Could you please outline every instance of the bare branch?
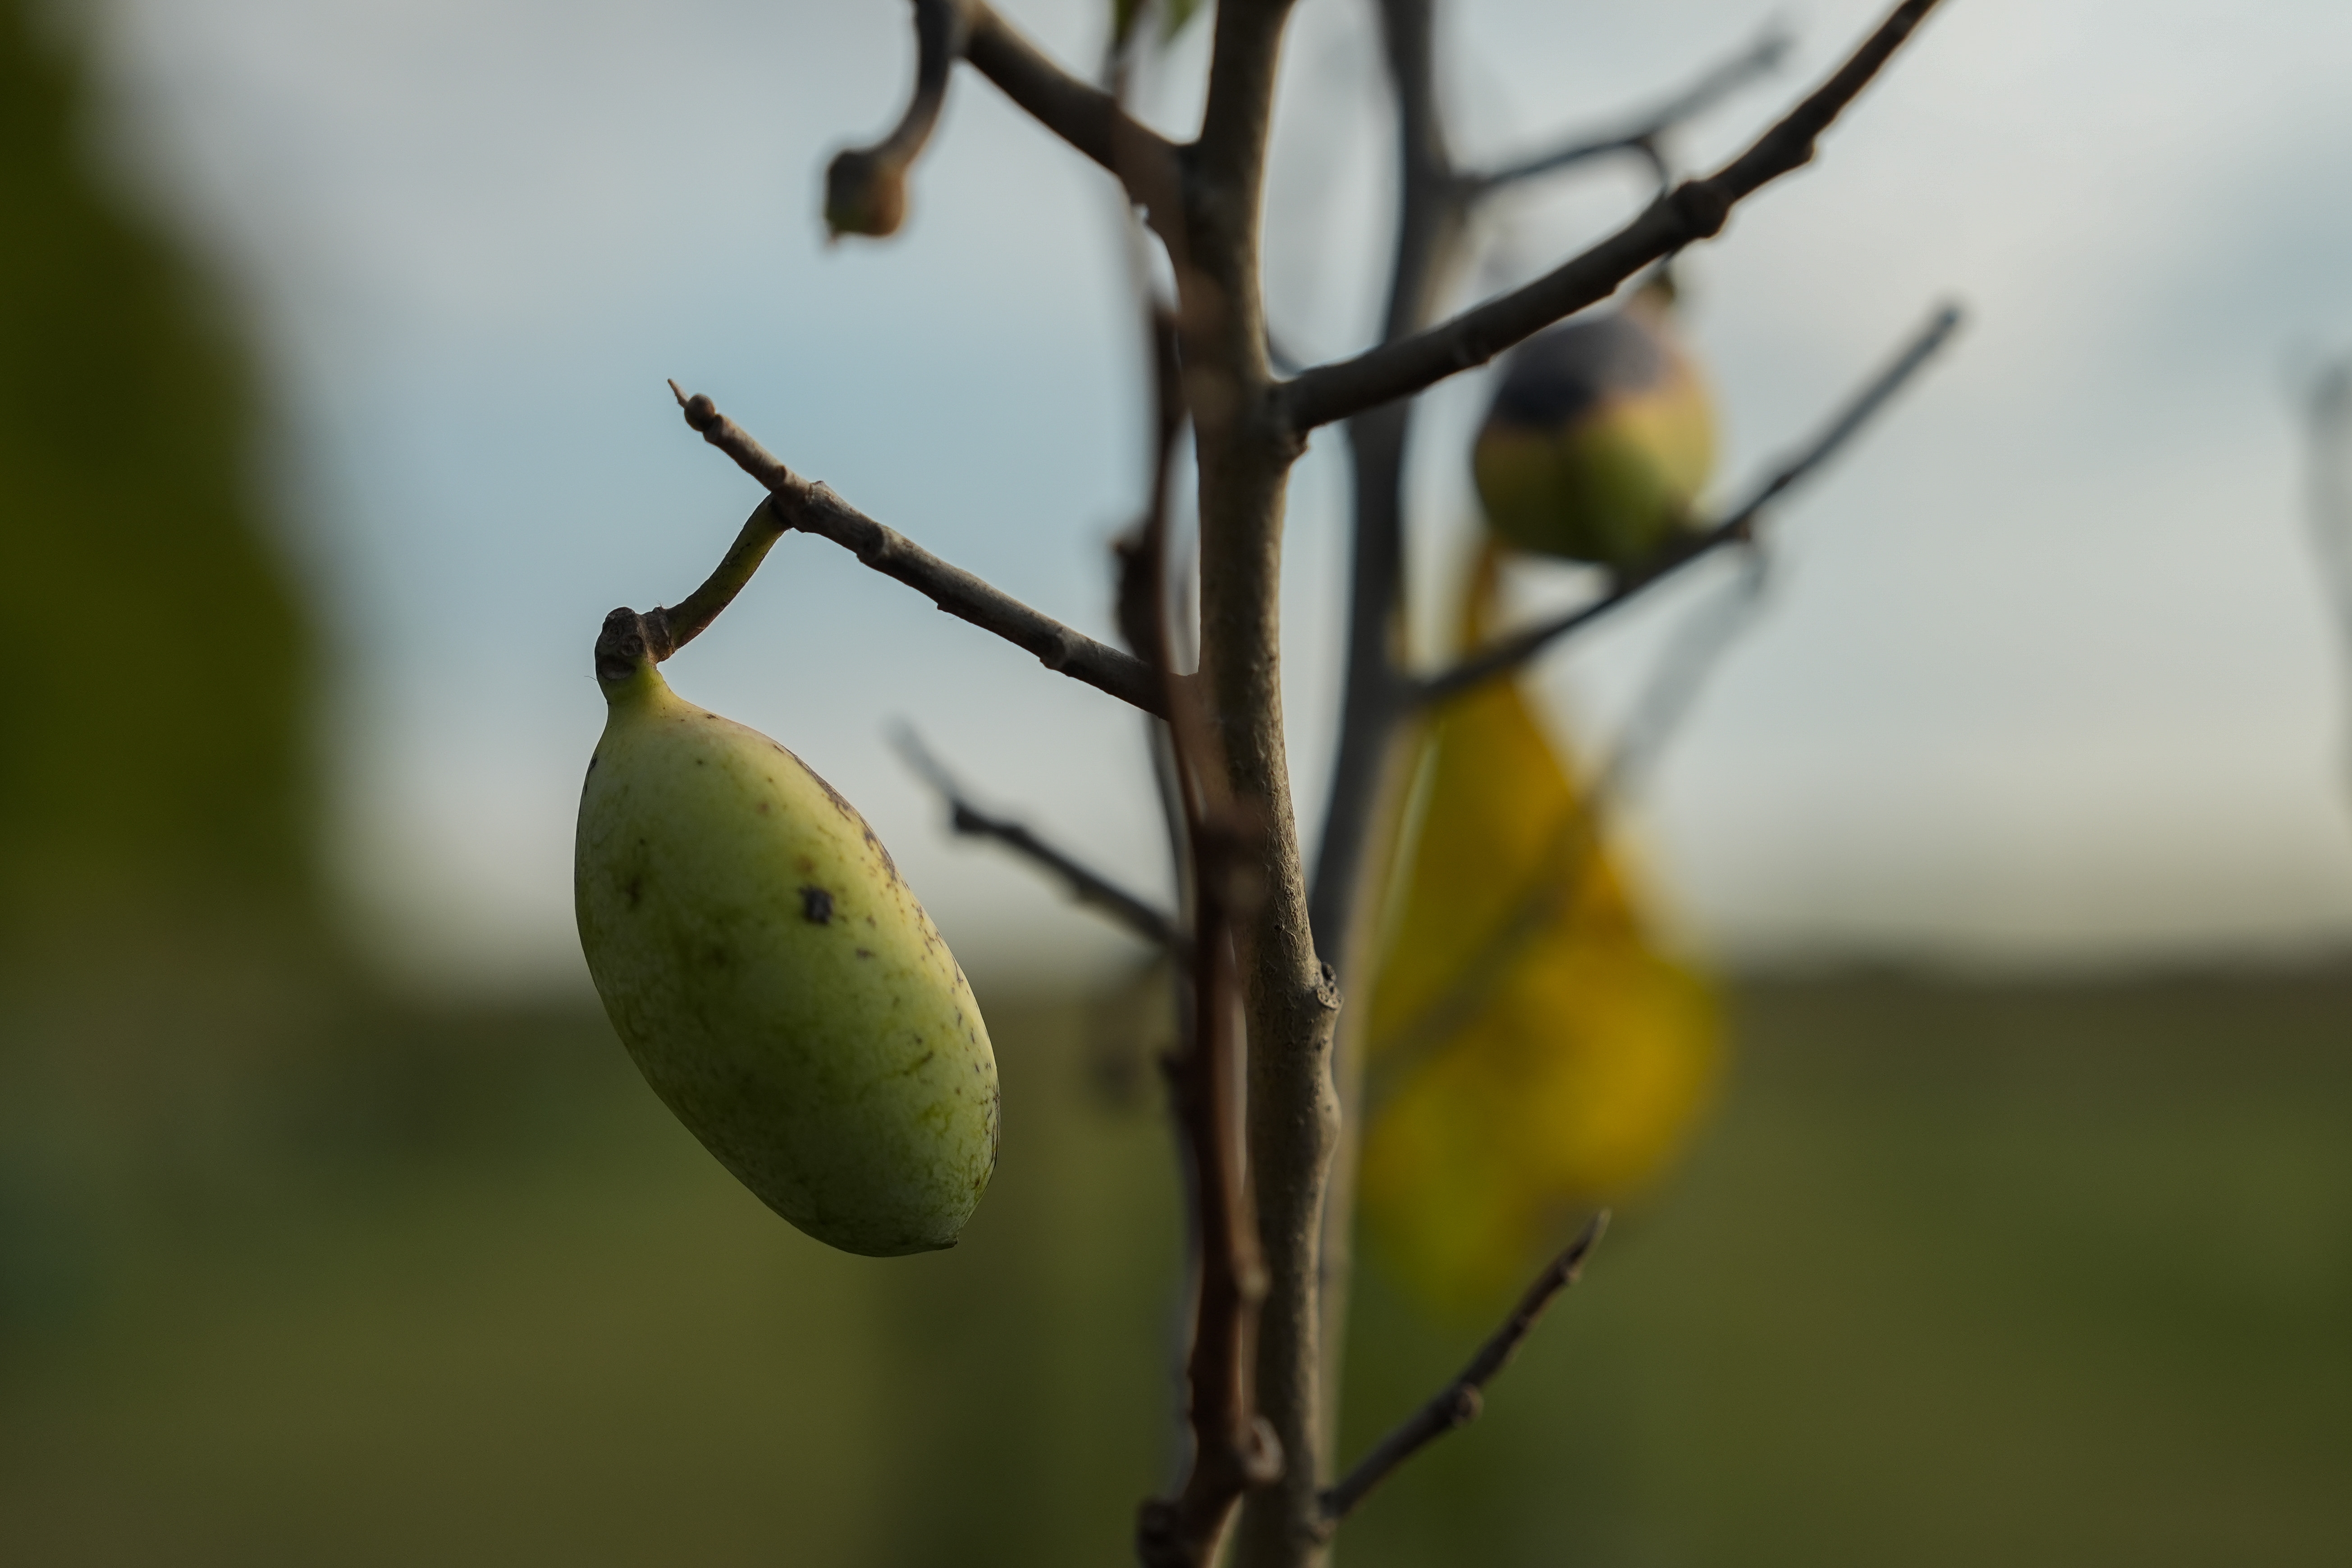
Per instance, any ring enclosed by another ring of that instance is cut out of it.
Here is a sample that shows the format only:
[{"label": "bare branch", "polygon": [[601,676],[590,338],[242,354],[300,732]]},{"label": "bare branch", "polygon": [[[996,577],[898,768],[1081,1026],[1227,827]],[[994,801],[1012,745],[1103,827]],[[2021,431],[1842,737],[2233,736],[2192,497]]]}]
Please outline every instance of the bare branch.
[{"label": "bare branch", "polygon": [[[1138,1511],[1136,1546],[1145,1568],[1205,1568],[1215,1560],[1236,1501],[1285,1472],[1286,1449],[1277,1431],[1259,1412],[1256,1361],[1269,1281],[1244,1131],[1245,987],[1240,946],[1265,892],[1257,873],[1265,855],[1263,816],[1236,799],[1218,733],[1199,687],[1169,675],[1167,738],[1171,789],[1182,820],[1173,837],[1185,855],[1192,955],[1185,1047],[1170,1064],[1171,1100],[1187,1171],[1194,1281],[1183,1390],[1190,1453],[1183,1479],[1171,1495],[1146,1500]],[[1160,671],[1170,670],[1175,641],[1166,583],[1169,545],[1165,489],[1182,409],[1175,375],[1173,321],[1154,310],[1153,334],[1160,374],[1152,492],[1138,538],[1122,555],[1121,603],[1133,635]]]},{"label": "bare branch", "polygon": [[1471,196],[1483,196],[1507,186],[1610,153],[1650,150],[1663,135],[1707,110],[1746,84],[1776,69],[1792,47],[1792,37],[1776,22],[1738,55],[1720,63],[1680,92],[1611,132],[1584,132],[1549,149],[1483,174],[1471,173],[1462,176]]},{"label": "bare branch", "polygon": [[1118,178],[1157,231],[1168,235],[1180,224],[1181,175],[1178,149],[1165,138],[1130,116],[1116,96],[1066,71],[982,0],[954,0],[967,33],[963,45],[964,58],[1039,123]]},{"label": "bare branch", "polygon": [[906,213],[906,173],[927,142],[939,119],[954,60],[963,50],[967,29],[964,13],[952,0],[913,0],[918,44],[918,69],[915,89],[898,124],[881,141],[868,147],[845,149],[835,155],[827,171],[824,218],[835,237],[849,232],[882,238],[897,232]]},{"label": "bare branch", "polygon": [[1728,165],[1712,176],[1685,183],[1661,198],[1622,229],[1540,279],[1421,332],[1306,373],[1276,388],[1276,400],[1290,430],[1297,434],[1420,391],[1491,358],[1551,323],[1604,299],[1645,266],[1720,231],[1736,205],[1766,184],[1811,162],[1818,138],[1907,39],[1939,0],[1905,0],[1837,72]]},{"label": "bare branch", "polygon": [[967,571],[949,563],[842,500],[825,485],[801,479],[720,411],[706,395],[686,395],[674,381],[671,384],[689,426],[770,491],[770,509],[782,526],[824,536],[857,556],[865,564],[926,595],[941,609],[1031,652],[1047,667],[1155,715],[1167,712],[1166,687],[1159,674],[1136,657],[1091,638],[1010,596]]},{"label": "bare branch", "polygon": [[656,608],[642,618],[650,654],[658,663],[701,633],[746,585],[785,528],[764,499],[750,516],[718,567],[696,590],[676,606]]},{"label": "bare branch", "polygon": [[1062,880],[1076,900],[1101,911],[1144,942],[1171,952],[1183,963],[1187,943],[1170,915],[1037,837],[1024,824],[985,812],[972,804],[952,774],[924,745],[912,728],[902,724],[894,728],[892,742],[908,765],[942,797],[950,809],[950,826],[957,835],[993,839]]},{"label": "bare branch", "polygon": [[1605,1209],[1594,1215],[1572,1243],[1531,1284],[1509,1317],[1450,1384],[1386,1436],[1339,1482],[1323,1492],[1326,1524],[1335,1527],[1382,1480],[1430,1442],[1475,1419],[1482,1412],[1484,1386],[1507,1364],[1555,1299],[1576,1282],[1584,1260],[1605,1231],[1611,1215]]},{"label": "bare branch", "polygon": [[1614,742],[1595,771],[1589,791],[1590,811],[1599,818],[1609,803],[1630,793],[1640,774],[1654,767],[1692,708],[1708,679],[1763,605],[1769,575],[1769,559],[1760,542],[1751,536],[1743,548],[1743,570],[1722,597],[1693,608],[1655,665]]},{"label": "bare branch", "polygon": [[1626,574],[1601,599],[1496,643],[1445,670],[1416,682],[1414,699],[1423,703],[1438,701],[1524,664],[1552,642],[1608,613],[1683,566],[1727,543],[1748,539],[1759,514],[1773,501],[1821,468],[1886,405],[1897,391],[1934,357],[1958,327],[1963,314],[1957,305],[1945,305],[1895,360],[1845,405],[1810,446],[1780,468],[1740,505],[1706,529],[1672,541],[1659,555]]}]

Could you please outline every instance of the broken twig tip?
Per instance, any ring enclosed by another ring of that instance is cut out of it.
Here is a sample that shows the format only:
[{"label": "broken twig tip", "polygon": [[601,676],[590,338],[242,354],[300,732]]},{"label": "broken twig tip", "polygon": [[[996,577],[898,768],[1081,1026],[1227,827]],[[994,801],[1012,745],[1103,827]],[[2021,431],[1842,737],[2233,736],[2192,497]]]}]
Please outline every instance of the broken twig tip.
[{"label": "broken twig tip", "polygon": [[706,434],[718,425],[720,416],[714,401],[705,394],[686,395],[675,380],[668,383],[689,426],[698,432]]}]

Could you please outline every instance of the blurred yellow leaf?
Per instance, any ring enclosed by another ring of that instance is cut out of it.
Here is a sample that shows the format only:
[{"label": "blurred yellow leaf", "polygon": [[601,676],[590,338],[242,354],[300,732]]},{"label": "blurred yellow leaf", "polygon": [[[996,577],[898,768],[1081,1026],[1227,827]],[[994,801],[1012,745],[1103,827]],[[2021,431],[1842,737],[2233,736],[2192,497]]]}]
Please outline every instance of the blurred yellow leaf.
[{"label": "blurred yellow leaf", "polygon": [[[1518,1287],[1576,1217],[1654,1173],[1677,1146],[1710,1085],[1718,1054],[1718,1016],[1706,985],[1651,946],[1585,801],[1517,682],[1497,680],[1452,701],[1433,722],[1422,805],[1372,993],[1367,1057],[1372,1113],[1360,1176],[1363,1205],[1389,1255],[1423,1292],[1443,1302],[1482,1303]],[[1498,570],[1491,544],[1472,576],[1465,608],[1464,643],[1475,646],[1493,614]]]}]

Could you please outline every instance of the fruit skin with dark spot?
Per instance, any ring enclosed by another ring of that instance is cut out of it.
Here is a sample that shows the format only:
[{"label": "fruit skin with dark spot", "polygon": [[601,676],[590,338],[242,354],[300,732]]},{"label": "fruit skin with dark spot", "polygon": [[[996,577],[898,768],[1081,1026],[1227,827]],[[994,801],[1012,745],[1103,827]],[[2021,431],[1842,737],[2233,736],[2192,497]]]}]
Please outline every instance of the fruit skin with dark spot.
[{"label": "fruit skin with dark spot", "polygon": [[1000,1134],[997,1076],[984,1024],[961,969],[861,816],[796,757],[765,736],[677,699],[648,659],[619,679],[602,680],[609,715],[583,792],[575,858],[575,906],[584,955],[610,1018],[651,1087],[718,1159],[763,1201],[808,1235],[849,1252],[887,1257],[951,1247],[987,1186]]}]

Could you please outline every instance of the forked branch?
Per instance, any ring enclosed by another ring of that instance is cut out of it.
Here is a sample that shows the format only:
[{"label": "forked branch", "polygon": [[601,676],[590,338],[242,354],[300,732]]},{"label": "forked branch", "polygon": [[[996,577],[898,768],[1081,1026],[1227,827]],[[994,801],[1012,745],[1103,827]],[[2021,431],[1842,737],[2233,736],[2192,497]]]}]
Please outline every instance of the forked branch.
[{"label": "forked branch", "polygon": [[[1172,1494],[1146,1500],[1138,1511],[1136,1546],[1144,1568],[1205,1568],[1215,1560],[1236,1505],[1246,1492],[1280,1476],[1286,1461],[1283,1444],[1259,1411],[1255,1362],[1268,1280],[1244,1137],[1245,1047],[1240,942],[1262,898],[1263,817],[1236,800],[1200,687],[1168,675],[1167,777],[1179,819],[1172,837],[1186,863],[1190,991],[1183,1045],[1168,1065],[1171,1097],[1186,1172],[1193,1279],[1184,1382],[1188,1463]],[[1169,592],[1168,486],[1184,411],[1172,317],[1152,304],[1147,307],[1155,362],[1155,436],[1145,514],[1133,540],[1120,551],[1120,606],[1127,632],[1155,671],[1172,672],[1177,642]]]},{"label": "forked branch", "polygon": [[[1160,675],[1138,658],[1077,632],[930,552],[845,502],[826,486],[800,478],[701,395],[688,395],[671,384],[688,425],[770,492],[766,511],[778,530],[793,529],[823,536],[848,550],[868,567],[918,590],[942,610],[1023,647],[1046,667],[1154,714],[1166,714],[1167,689]],[[730,560],[746,547],[740,540]]]},{"label": "forked branch", "polygon": [[1334,1528],[1378,1485],[1412,1456],[1442,1436],[1476,1418],[1482,1411],[1485,1386],[1506,1367],[1555,1300],[1576,1282],[1585,1259],[1607,1228],[1609,1211],[1597,1212],[1570,1246],[1531,1284],[1509,1317],[1486,1342],[1455,1378],[1384,1438],[1340,1480],[1323,1493],[1326,1525]]},{"label": "forked branch", "polygon": [[1542,278],[1426,330],[1301,374],[1277,388],[1277,400],[1289,430],[1297,434],[1424,390],[1445,378],[1485,363],[1543,328],[1608,297],[1642,268],[1722,229],[1735,205],[1768,183],[1811,162],[1819,137],[1905,43],[1939,0],[1905,0],[1834,75],[1717,174],[1680,184],[1619,231]]},{"label": "forked branch", "polygon": [[1746,500],[1708,528],[1671,542],[1659,555],[1627,574],[1600,599],[1497,642],[1439,673],[1421,679],[1412,688],[1413,698],[1424,704],[1438,701],[1521,666],[1556,640],[1610,612],[1674,572],[1724,545],[1748,538],[1759,515],[1775,500],[1826,463],[1942,348],[1964,319],[1958,305],[1946,305],[1884,370],[1849,401],[1811,444],[1774,471]]},{"label": "forked branch", "polygon": [[1717,66],[1679,92],[1612,131],[1580,132],[1544,151],[1529,154],[1486,173],[1465,173],[1462,178],[1471,196],[1482,195],[1610,153],[1654,150],[1664,135],[1710,109],[1741,87],[1778,68],[1794,42],[1789,33],[1776,23],[1740,53]]},{"label": "forked branch", "polygon": [[926,144],[939,119],[953,63],[961,58],[987,78],[1040,124],[1119,179],[1131,199],[1164,236],[1177,221],[1181,176],[1177,149],[1168,140],[1129,115],[1117,98],[1063,69],[982,0],[912,0],[918,50],[917,84],[897,126],[877,143],[838,153],[826,173],[825,219],[833,234],[892,235],[905,220],[907,173]]}]

